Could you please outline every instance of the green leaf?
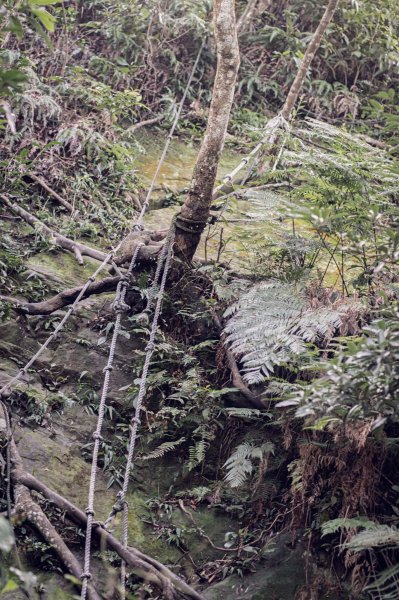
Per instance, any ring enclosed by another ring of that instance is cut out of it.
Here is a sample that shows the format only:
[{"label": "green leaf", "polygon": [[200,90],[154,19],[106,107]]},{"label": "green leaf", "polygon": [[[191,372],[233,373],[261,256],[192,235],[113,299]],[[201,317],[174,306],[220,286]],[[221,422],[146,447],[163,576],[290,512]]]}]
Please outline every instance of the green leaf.
[{"label": "green leaf", "polygon": [[5,592],[10,592],[15,590],[19,587],[14,581],[10,579],[6,584],[1,590],[0,592],[2,596]]},{"label": "green leaf", "polygon": [[55,26],[56,18],[47,11],[45,9],[39,8],[32,8],[32,13],[36,16],[47,31],[52,32],[54,31]]}]

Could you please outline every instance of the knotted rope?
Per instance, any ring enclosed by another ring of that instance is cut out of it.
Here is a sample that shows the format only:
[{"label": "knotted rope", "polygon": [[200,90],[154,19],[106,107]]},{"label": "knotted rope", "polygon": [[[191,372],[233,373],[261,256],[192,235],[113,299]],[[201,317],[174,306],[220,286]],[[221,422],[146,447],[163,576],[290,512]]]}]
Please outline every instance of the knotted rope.
[{"label": "knotted rope", "polygon": [[[94,439],[94,445],[88,498],[86,535],[84,557],[84,568],[82,576],[81,600],[86,600],[87,595],[88,583],[92,576],[90,572],[91,556],[91,543],[94,518],[94,497],[100,441],[109,384],[116,344],[119,332],[127,286],[122,279],[117,289],[114,305],[118,308],[109,354],[108,363],[104,370],[105,372],[96,430],[93,435]],[[175,226],[173,222],[160,254],[152,287],[149,294],[146,308],[144,314],[150,311],[153,300],[157,297],[156,306],[142,374],[136,408],[136,413],[140,414],[141,406],[146,390],[146,383],[150,360],[153,352],[158,320],[160,315],[164,290],[168,271],[171,260]],[[151,199],[156,182],[178,122],[201,55],[206,42],[204,38],[198,53],[162,153],[134,229],[139,230],[144,229],[142,223]],[[132,426],[122,494],[118,494],[117,498],[107,522],[118,512],[119,507],[123,508],[124,513],[123,536],[123,544],[127,547],[128,529],[128,513],[125,499],[129,481],[129,476],[131,469],[139,419],[136,415],[132,420]],[[123,599],[125,594],[126,565],[122,562],[121,573]],[[129,266],[128,274],[131,275],[140,248],[138,244]],[[157,296],[156,289],[162,268],[165,261],[163,275]]]},{"label": "knotted rope", "polygon": [[113,308],[116,314],[113,333],[109,351],[107,363],[103,370],[104,376],[102,391],[99,406],[96,430],[93,434],[94,443],[91,470],[89,484],[88,505],[85,511],[87,516],[84,561],[84,569],[81,577],[83,582],[81,593],[81,598],[85,599],[87,595],[88,582],[91,578],[90,568],[91,560],[91,546],[92,532],[95,512],[94,509],[94,499],[100,443],[105,409],[108,393],[111,373],[113,365],[117,340],[120,332],[122,316],[129,308],[125,302],[125,298],[130,279],[132,274],[141,245],[138,244],[131,259],[127,273],[123,276],[118,284],[113,305]]}]

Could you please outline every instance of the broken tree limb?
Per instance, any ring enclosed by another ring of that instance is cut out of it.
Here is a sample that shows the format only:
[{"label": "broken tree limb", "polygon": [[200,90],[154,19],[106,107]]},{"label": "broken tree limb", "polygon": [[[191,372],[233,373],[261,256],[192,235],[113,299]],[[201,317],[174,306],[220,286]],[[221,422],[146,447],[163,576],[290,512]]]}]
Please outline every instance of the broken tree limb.
[{"label": "broken tree limb", "polygon": [[127,129],[126,132],[131,133],[136,131],[142,128],[142,127],[149,126],[161,121],[164,117],[163,115],[159,115],[159,116],[152,118],[144,120],[134,124]]},{"label": "broken tree limb", "polygon": [[[15,507],[15,512],[38,531],[40,535],[49,545],[54,551],[67,570],[78,579],[82,576],[82,568],[78,561],[75,557],[44,513],[40,506],[33,500],[28,488],[20,484],[14,485]],[[101,600],[101,598],[91,584],[88,589],[88,595],[90,600]]]},{"label": "broken tree limb", "polygon": [[243,380],[236,362],[234,355],[227,345],[225,336],[222,332],[222,325],[216,312],[213,309],[212,314],[212,318],[220,333],[220,339],[223,345],[231,375],[231,379],[233,384],[241,393],[252,406],[258,409],[263,409],[265,408],[260,398],[250,390]]},{"label": "broken tree limb", "polygon": [[[70,288],[63,291],[49,299],[34,303],[20,301],[14,298],[6,296],[0,296],[0,300],[12,303],[15,309],[19,312],[31,315],[48,315],[73,303],[81,291],[83,286]],[[120,278],[118,275],[113,277],[107,277],[99,281],[96,281],[90,284],[82,298],[82,300],[96,294],[104,293],[115,290]]]},{"label": "broken tree limb", "polygon": [[[30,495],[30,491],[36,491],[49,500],[66,513],[69,518],[79,525],[85,527],[87,522],[87,514],[62,496],[49,488],[42,482],[24,469],[23,462],[12,432],[9,438],[11,461],[11,479],[16,493],[16,511],[25,515],[28,519],[54,549],[70,572],[77,577],[81,577],[82,573],[81,567],[64,543],[55,529],[45,516],[38,505],[34,502]],[[100,541],[116,552],[139,577],[160,589],[165,600],[175,600],[181,595],[197,600],[204,600],[203,596],[176,575],[161,563],[130,546],[126,548],[107,531],[101,524],[97,522],[93,530]],[[0,420],[0,435],[7,435],[7,407],[0,401],[0,417],[4,416]],[[93,588],[90,600],[101,600]]]},{"label": "broken tree limb", "polygon": [[[17,481],[13,481],[14,485],[14,513],[22,518],[36,529],[43,538],[55,552],[62,563],[68,571],[78,579],[81,577],[82,573],[81,565],[44,513],[38,503],[34,501],[28,487],[21,482]],[[5,435],[8,438],[7,447],[10,453],[10,460],[12,467],[10,472],[11,478],[14,471],[17,472],[23,470],[23,463],[14,440],[12,431],[10,435],[7,430],[7,423],[9,423],[9,417],[7,409],[4,404],[0,401],[0,438]],[[100,600],[102,599],[91,584],[88,590],[90,600]]]},{"label": "broken tree limb", "polygon": [[28,172],[27,176],[49,193],[52,197],[56,199],[58,203],[68,210],[70,213],[74,212],[74,207],[47,184],[42,177],[36,175],[36,174]]}]

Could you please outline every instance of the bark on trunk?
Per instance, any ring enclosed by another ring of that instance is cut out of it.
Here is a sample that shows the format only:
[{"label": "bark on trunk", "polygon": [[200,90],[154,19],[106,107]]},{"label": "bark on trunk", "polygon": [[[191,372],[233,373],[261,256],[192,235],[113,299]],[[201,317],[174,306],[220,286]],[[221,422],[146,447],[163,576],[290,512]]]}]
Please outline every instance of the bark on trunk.
[{"label": "bark on trunk", "polygon": [[293,110],[297,101],[305,80],[309,68],[320,46],[324,34],[334,15],[340,0],[329,0],[329,1],[321,20],[307,48],[301,63],[300,67],[292,84],[281,112],[282,116],[288,121],[291,118]]},{"label": "bark on trunk", "polygon": [[209,216],[209,212],[219,159],[223,148],[233,100],[236,80],[240,61],[236,25],[234,0],[214,0],[214,20],[217,51],[217,67],[207,127],[194,170],[189,194],[176,221],[176,254],[187,261],[191,261],[199,242],[203,230]]}]

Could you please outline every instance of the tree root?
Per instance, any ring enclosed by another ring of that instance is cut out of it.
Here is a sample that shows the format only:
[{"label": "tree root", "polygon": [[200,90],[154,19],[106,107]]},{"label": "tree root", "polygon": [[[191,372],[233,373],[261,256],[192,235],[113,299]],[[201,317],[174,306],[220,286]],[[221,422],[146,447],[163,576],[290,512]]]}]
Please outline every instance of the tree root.
[{"label": "tree root", "polygon": [[[12,303],[15,310],[23,314],[36,315],[49,315],[56,311],[61,309],[73,303],[80,292],[83,286],[76,287],[67,289],[47,300],[34,303],[20,301],[12,297],[6,296],[0,296],[0,300]],[[95,294],[99,294],[115,290],[120,279],[119,275],[112,277],[107,277],[99,281],[94,282],[89,285],[82,299],[85,299]]]},{"label": "tree root", "polygon": [[[85,513],[65,498],[52,490],[34,476],[24,470],[23,462],[12,434],[9,440],[11,460],[11,479],[14,487],[15,497],[15,512],[23,515],[39,532],[47,542],[55,551],[69,572],[79,578],[83,574],[79,563],[43,512],[39,505],[32,499],[30,491],[35,491],[52,502],[72,520],[84,529],[87,523],[87,517]],[[155,586],[161,591],[165,600],[177,600],[181,595],[197,600],[204,600],[203,596],[195,590],[161,563],[132,547],[124,548],[122,544],[107,531],[100,523],[96,523],[92,531],[99,540],[101,546],[105,545],[117,553],[135,574],[146,582]],[[5,429],[7,408],[0,402],[4,417],[0,422],[0,436],[8,435]],[[94,588],[90,585],[90,600],[102,600]]]}]

